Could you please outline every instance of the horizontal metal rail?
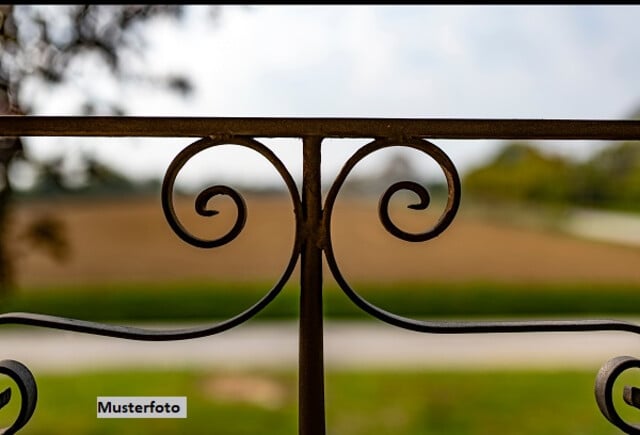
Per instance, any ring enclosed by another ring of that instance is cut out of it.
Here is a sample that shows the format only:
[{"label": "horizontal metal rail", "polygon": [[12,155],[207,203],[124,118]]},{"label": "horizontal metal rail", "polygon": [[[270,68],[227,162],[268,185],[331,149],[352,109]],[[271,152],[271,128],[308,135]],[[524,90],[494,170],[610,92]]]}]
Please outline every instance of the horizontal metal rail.
[{"label": "horizontal metal rail", "polygon": [[416,137],[436,139],[546,139],[569,140],[640,140],[640,121],[628,120],[573,120],[567,119],[537,120],[501,119],[427,119],[359,118],[209,118],[68,116],[0,116],[0,136],[96,136],[119,137],[203,137],[211,135],[230,135],[256,137],[288,137],[317,136],[329,138]]},{"label": "horizontal metal rail", "polygon": [[[435,225],[423,232],[413,233],[396,226],[388,211],[391,196],[402,190],[413,192],[420,200],[408,208],[423,210],[429,206],[430,198],[425,187],[413,181],[400,181],[389,187],[381,197],[378,208],[380,222],[391,235],[408,242],[424,242],[439,236],[454,220],[461,200],[461,182],[455,166],[443,150],[426,139],[448,139],[609,140],[640,140],[640,121],[620,120],[420,119],[336,118],[224,118],[0,116],[0,137],[56,136],[131,137],[195,137],[199,139],[180,152],[168,167],[162,186],[161,199],[163,212],[171,229],[186,243],[206,249],[222,246],[234,240],[244,228],[247,212],[243,197],[231,187],[219,185],[208,187],[199,193],[195,201],[195,211],[202,216],[212,218],[219,213],[208,208],[209,201],[220,194],[233,200],[237,211],[236,222],[228,233],[218,239],[202,239],[192,234],[180,221],[173,204],[173,186],[179,172],[189,160],[202,151],[216,146],[235,145],[250,149],[266,158],[282,177],[292,201],[295,226],[295,235],[289,262],[276,284],[253,306],[231,318],[216,324],[180,330],[152,330],[91,322],[33,313],[0,313],[0,324],[19,324],[136,340],[164,341],[189,339],[217,334],[243,323],[257,314],[276,298],[300,261],[299,433],[303,435],[325,435],[324,398],[322,287],[323,256],[336,282],[353,303],[369,314],[394,326],[425,333],[460,334],[496,332],[509,333],[544,331],[622,331],[640,335],[640,325],[616,320],[585,320],[478,322],[416,320],[385,311],[368,301],[353,289],[342,274],[333,251],[331,221],[334,204],[344,182],[354,167],[368,155],[385,148],[399,146],[412,148],[429,156],[439,165],[447,181],[448,195],[444,211]],[[620,374],[629,368],[640,368],[640,360],[632,357],[617,357],[606,362],[596,377],[595,392],[598,406],[608,420],[627,433],[640,433],[640,427],[628,424],[617,413],[612,397],[613,385]],[[341,169],[322,202],[320,170],[322,142],[327,138],[367,138],[371,141],[356,151]],[[6,433],[14,433],[27,423],[35,408],[37,393],[34,379],[28,369],[17,361],[0,361],[0,373],[12,377],[19,387],[22,403],[20,415]],[[302,138],[303,164],[302,193],[284,163],[267,147],[255,139],[265,137]],[[630,405],[640,407],[640,389],[626,388],[624,397]],[[0,408],[10,400],[10,392],[0,392]]]}]

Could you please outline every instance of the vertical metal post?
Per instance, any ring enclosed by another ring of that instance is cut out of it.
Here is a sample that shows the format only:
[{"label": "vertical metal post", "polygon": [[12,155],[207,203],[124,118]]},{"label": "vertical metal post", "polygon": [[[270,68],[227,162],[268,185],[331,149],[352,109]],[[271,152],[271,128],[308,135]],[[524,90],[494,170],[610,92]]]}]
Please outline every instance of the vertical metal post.
[{"label": "vertical metal post", "polygon": [[302,188],[303,236],[301,255],[301,282],[299,344],[299,435],[325,435],[323,341],[322,267],[321,226],[322,217],[320,164],[321,160],[321,137],[303,137],[303,184]]}]

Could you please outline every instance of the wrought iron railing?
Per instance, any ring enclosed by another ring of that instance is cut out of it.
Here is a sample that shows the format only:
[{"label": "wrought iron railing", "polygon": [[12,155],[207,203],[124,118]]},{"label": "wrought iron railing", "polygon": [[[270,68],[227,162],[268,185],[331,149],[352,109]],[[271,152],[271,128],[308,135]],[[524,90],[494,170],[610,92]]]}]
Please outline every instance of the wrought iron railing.
[{"label": "wrought iron railing", "polygon": [[[428,140],[445,139],[539,139],[580,140],[640,140],[640,121],[558,120],[398,119],[242,118],[63,117],[0,117],[0,136],[200,137],[176,156],[167,171],[162,186],[162,209],[171,228],[185,242],[201,248],[212,248],[229,243],[242,231],[247,216],[243,197],[231,187],[219,185],[205,189],[196,197],[196,211],[203,216],[213,216],[216,212],[207,209],[207,202],[216,195],[225,195],[232,199],[237,209],[236,222],[228,233],[217,239],[199,239],[182,225],[174,210],[172,195],[174,183],[179,171],[188,160],[205,149],[231,143],[253,150],[265,157],[276,169],[284,181],[292,201],[295,221],[295,236],[289,262],[277,283],[252,307],[232,318],[210,326],[172,330],[154,330],[105,324],[32,313],[0,313],[0,324],[20,324],[135,340],[159,341],[180,340],[213,335],[234,327],[248,320],[268,305],[278,294],[291,276],[300,256],[301,268],[299,342],[299,434],[312,435],[325,434],[322,292],[323,287],[322,264],[323,254],[334,277],[347,296],[361,309],[383,321],[402,328],[426,333],[453,334],[550,331],[624,331],[640,335],[640,325],[616,320],[472,322],[444,321],[419,321],[388,312],[367,301],[351,287],[341,272],[333,251],[331,232],[331,220],[335,200],[346,178],[357,163],[370,154],[387,147],[402,146],[419,150],[434,159],[444,172],[448,186],[448,199],[444,211],[433,228],[421,233],[406,232],[394,224],[388,213],[389,200],[399,190],[409,190],[418,195],[421,201],[410,208],[425,209],[429,203],[429,194],[424,187],[413,181],[398,182],[388,188],[379,202],[379,216],[384,227],[395,236],[408,242],[424,242],[441,234],[453,220],[460,204],[461,184],[454,164],[444,152]],[[640,360],[626,356],[613,358],[603,365],[596,378],[595,393],[598,406],[608,420],[626,433],[640,433],[640,428],[627,423],[620,417],[613,403],[613,385],[620,374],[630,368],[640,368]],[[322,140],[326,138],[367,138],[373,140],[358,150],[342,168],[322,204],[320,168]],[[13,378],[20,390],[21,408],[17,419],[5,433],[14,433],[26,424],[34,412],[37,398],[37,388],[31,372],[19,362],[7,360],[0,362],[0,372]],[[303,175],[301,195],[293,178],[285,166],[270,149],[254,138],[287,137],[301,138],[303,151]],[[630,405],[640,407],[640,390],[627,386],[623,397]],[[0,396],[0,408],[10,400],[10,391],[6,390]]]}]

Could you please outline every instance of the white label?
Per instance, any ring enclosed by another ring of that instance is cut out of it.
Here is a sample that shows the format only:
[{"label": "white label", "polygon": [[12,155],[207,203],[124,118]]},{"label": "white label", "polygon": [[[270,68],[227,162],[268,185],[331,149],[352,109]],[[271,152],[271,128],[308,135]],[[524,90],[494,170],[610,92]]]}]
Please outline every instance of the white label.
[{"label": "white label", "polygon": [[99,397],[97,399],[97,418],[187,418],[187,397]]}]

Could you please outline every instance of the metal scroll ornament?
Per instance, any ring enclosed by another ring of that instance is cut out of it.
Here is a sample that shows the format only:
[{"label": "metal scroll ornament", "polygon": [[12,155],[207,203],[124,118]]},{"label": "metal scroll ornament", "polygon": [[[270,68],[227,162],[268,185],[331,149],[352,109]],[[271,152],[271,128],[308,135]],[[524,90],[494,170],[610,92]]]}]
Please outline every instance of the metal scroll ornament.
[{"label": "metal scroll ornament", "polygon": [[[238,192],[226,186],[215,186],[207,188],[197,196],[195,203],[195,211],[202,216],[214,217],[218,212],[207,207],[209,201],[220,194],[230,197],[236,205],[238,212],[236,222],[228,233],[218,239],[208,240],[197,238],[181,225],[173,206],[173,188],[178,172],[191,157],[207,148],[225,144],[234,144],[249,148],[257,152],[270,161],[282,177],[290,193],[297,226],[301,215],[301,202],[295,182],[280,160],[266,147],[253,139],[237,138],[205,138],[194,143],[183,150],[172,162],[166,174],[162,188],[162,206],[169,224],[179,237],[188,243],[201,248],[213,248],[230,242],[238,236],[245,224],[247,212],[244,200]],[[223,322],[206,326],[180,329],[158,330],[106,324],[34,313],[10,313],[0,314],[0,324],[19,324],[128,339],[150,341],[164,341],[188,339],[209,336],[225,331],[246,321],[255,315],[272,301],[281,290],[292,274],[300,252],[300,240],[298,226],[289,263],[277,283],[255,304],[243,312]],[[21,403],[20,411],[14,423],[2,431],[3,434],[14,434],[28,422],[34,412],[37,400],[37,388],[33,376],[27,367],[14,360],[0,361],[0,373],[10,377],[18,387]],[[0,393],[0,409],[12,399],[12,390],[8,388]]]},{"label": "metal scroll ornament", "polygon": [[173,188],[177,175],[187,161],[203,150],[222,145],[236,145],[248,148],[257,152],[269,161],[282,177],[289,192],[292,202],[296,225],[296,234],[290,258],[285,270],[275,285],[256,304],[234,317],[217,325],[200,329],[202,335],[211,335],[229,329],[246,321],[255,315],[265,307],[277,296],[291,276],[297,262],[301,245],[298,226],[302,215],[300,197],[294,180],[284,165],[270,149],[253,139],[242,137],[208,137],[200,140],[190,145],[177,155],[168,168],[162,186],[162,207],[168,223],[177,235],[184,241],[194,246],[202,248],[212,248],[224,245],[235,239],[241,232],[246,221],[247,211],[244,199],[237,191],[227,186],[219,185],[207,188],[198,195],[195,202],[195,209],[198,214],[207,217],[215,217],[219,212],[207,207],[210,200],[219,195],[224,195],[230,197],[236,205],[237,211],[236,221],[231,230],[220,238],[207,240],[197,237],[189,232],[181,223],[175,211],[173,201]]},{"label": "metal scroll ornament", "polygon": [[[301,212],[300,198],[295,182],[280,160],[266,147],[255,140],[241,137],[230,138],[204,138],[185,148],[172,162],[166,174],[162,188],[162,206],[169,224],[179,237],[188,243],[203,248],[210,248],[223,245],[233,240],[242,230],[246,216],[246,207],[242,198],[235,190],[225,186],[213,186],[200,193],[196,199],[195,208],[198,213],[204,216],[215,217],[218,211],[207,209],[207,201],[218,195],[226,195],[231,197],[238,209],[238,216],[235,224],[229,232],[221,238],[210,240],[201,239],[193,235],[181,225],[173,206],[173,188],[178,172],[191,157],[207,148],[227,144],[240,145],[256,151],[272,163],[282,177],[290,193],[297,225],[300,220]],[[0,324],[19,324],[86,333],[97,335],[144,341],[167,341],[197,338],[213,335],[234,327],[246,321],[255,315],[271,302],[281,290],[292,274],[300,252],[300,231],[296,227],[296,234],[290,259],[284,272],[274,286],[253,306],[231,318],[216,324],[189,328],[160,330],[107,324],[34,313],[12,313],[0,314]]]},{"label": "metal scroll ornament", "polygon": [[379,216],[382,224],[388,232],[400,239],[410,242],[423,242],[434,238],[441,234],[452,222],[459,208],[461,196],[461,186],[459,176],[454,164],[442,150],[431,142],[417,138],[407,138],[397,139],[388,138],[375,140],[361,148],[347,161],[331,187],[326,199],[325,208],[324,231],[326,235],[325,254],[329,268],[340,287],[353,302],[366,312],[388,323],[408,329],[413,329],[416,321],[392,314],[372,304],[359,295],[348,283],[341,272],[336,260],[332,244],[331,229],[331,218],[336,198],[345,180],[356,164],[372,153],[385,148],[399,146],[413,148],[430,156],[441,168],[447,181],[448,197],[444,210],[434,226],[421,233],[408,233],[394,224],[389,215],[389,205],[391,197],[401,190],[413,191],[419,198],[420,202],[407,206],[412,209],[421,210],[426,209],[430,203],[430,197],[428,191],[420,184],[410,181],[402,181],[394,184],[387,189],[380,199],[379,206]]},{"label": "metal scroll ornament", "polygon": [[[13,423],[8,427],[4,429],[0,429],[0,433],[7,435],[12,435],[25,426],[33,414],[37,403],[37,388],[35,380],[32,374],[28,368],[20,362],[13,360],[4,360],[0,362],[0,374],[7,376],[13,380],[18,387],[20,399],[20,409],[18,415]],[[0,393],[0,408],[6,406],[12,398],[12,388],[7,388]]]},{"label": "metal scroll ornament", "polygon": [[[208,187],[197,195],[194,206],[196,214],[213,219],[220,213],[210,206],[218,196],[226,196],[232,200],[237,210],[236,220],[227,233],[217,238],[205,239],[192,234],[181,222],[174,209],[173,194],[174,185],[179,172],[192,157],[204,150],[223,145],[236,145],[253,150],[269,161],[281,176],[288,190],[292,202],[295,221],[295,236],[288,264],[279,279],[267,293],[251,307],[231,318],[216,324],[182,329],[155,330],[91,322],[33,313],[0,313],[0,324],[20,324],[135,340],[158,341],[179,340],[210,336],[232,328],[250,319],[267,306],[280,292],[292,274],[302,250],[314,244],[314,249],[323,251],[329,268],[340,287],[351,300],[364,311],[381,320],[399,327],[420,332],[446,334],[572,331],[625,331],[640,335],[640,325],[622,321],[608,320],[474,322],[439,321],[426,321],[407,318],[381,309],[360,296],[348,283],[341,272],[334,254],[331,235],[331,219],[336,198],[348,175],[359,162],[372,153],[387,147],[401,146],[411,148],[430,156],[440,167],[447,181],[448,193],[447,203],[439,219],[432,227],[417,233],[407,232],[395,224],[389,214],[390,201],[396,193],[404,190],[415,193],[420,201],[407,207],[417,210],[425,210],[430,204],[430,196],[425,187],[413,181],[401,181],[390,186],[381,197],[379,203],[379,218],[384,228],[395,237],[412,243],[428,241],[440,235],[453,221],[460,205],[461,189],[460,179],[454,164],[442,150],[429,141],[418,138],[379,138],[359,149],[345,164],[328,192],[323,209],[319,207],[312,220],[303,211],[303,204],[295,182],[285,166],[269,148],[252,138],[241,136],[219,136],[200,139],[182,150],[171,163],[162,184],[162,207],[169,226],[183,241],[199,248],[210,249],[230,243],[243,231],[247,217],[247,207],[242,196],[231,187],[220,185]],[[613,401],[613,385],[620,374],[626,370],[640,367],[640,360],[629,357],[618,357],[607,362],[598,374],[596,382],[596,398],[599,408],[608,420],[626,433],[640,434],[640,427],[626,423],[616,411]],[[13,434],[26,424],[33,413],[37,399],[37,389],[33,377],[27,368],[15,360],[0,361],[0,373],[11,377],[18,386],[22,406],[16,421],[2,433]],[[321,138],[315,136],[303,144],[306,150],[317,152],[317,178],[308,184],[303,179],[303,188],[307,193],[317,187],[316,193],[320,199],[319,161]],[[629,387],[625,391],[625,399],[631,406],[640,407],[640,390]],[[11,399],[11,390],[0,391],[0,408]],[[317,270],[321,285],[321,259],[318,253]]]},{"label": "metal scroll ornament", "polygon": [[[640,369],[640,360],[629,356],[621,356],[612,359],[606,362],[599,371],[596,379],[595,390],[596,401],[601,412],[610,422],[623,431],[628,434],[640,434],[640,426],[627,423],[619,414],[614,404],[613,393],[614,385],[616,381],[623,372],[632,369]],[[635,387],[629,386],[624,386],[623,399],[627,404],[636,408],[640,408],[640,390]]]}]

